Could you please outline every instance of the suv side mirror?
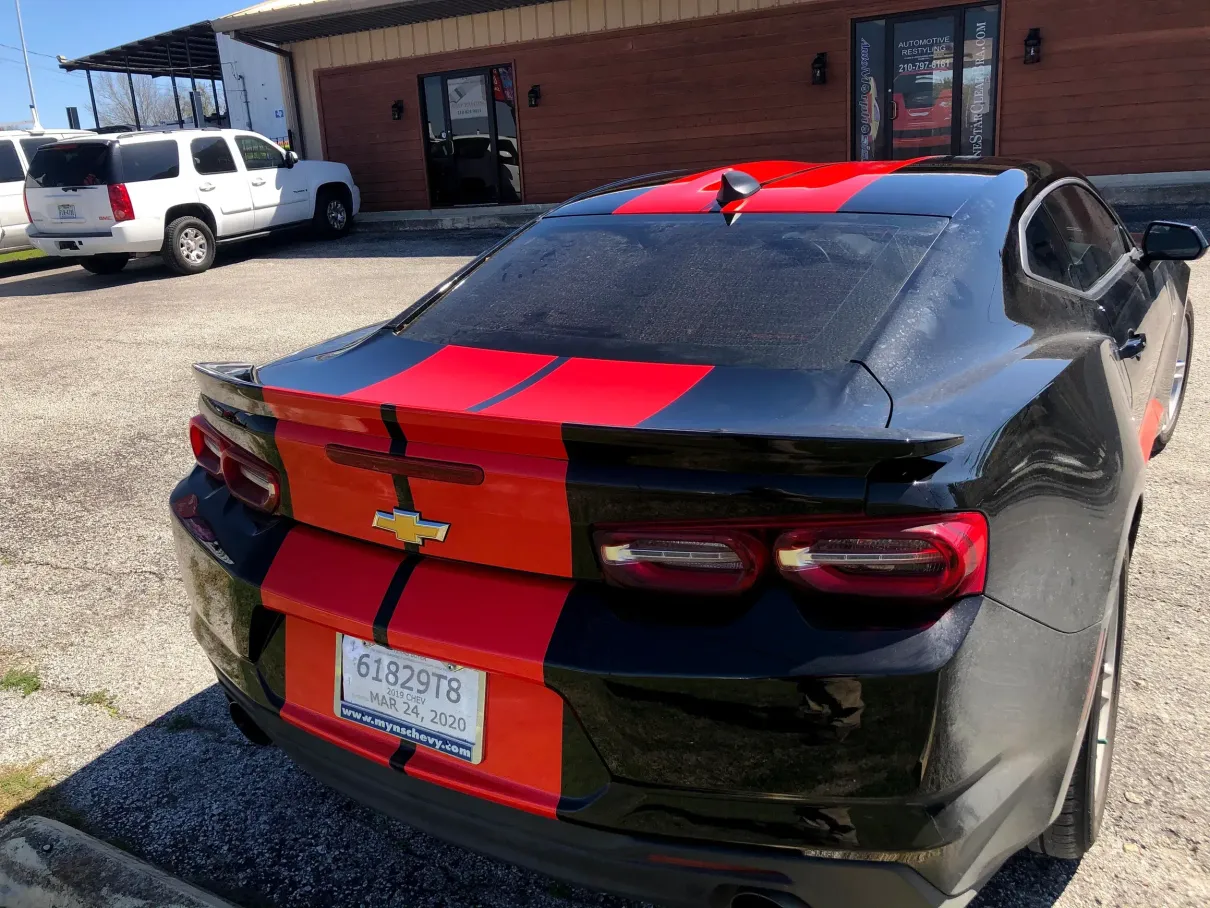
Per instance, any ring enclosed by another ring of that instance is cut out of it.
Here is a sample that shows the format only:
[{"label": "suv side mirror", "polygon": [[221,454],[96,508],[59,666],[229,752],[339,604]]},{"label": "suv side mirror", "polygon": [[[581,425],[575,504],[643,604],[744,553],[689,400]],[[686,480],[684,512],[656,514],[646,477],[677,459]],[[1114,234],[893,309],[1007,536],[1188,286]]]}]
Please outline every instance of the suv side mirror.
[{"label": "suv side mirror", "polygon": [[298,155],[293,151],[286,151],[286,168],[293,168],[296,163],[298,163],[299,159]]},{"label": "suv side mirror", "polygon": [[1174,222],[1154,221],[1147,226],[1143,239],[1143,255],[1144,263],[1165,260],[1189,261],[1200,258],[1210,245],[1198,227]]}]

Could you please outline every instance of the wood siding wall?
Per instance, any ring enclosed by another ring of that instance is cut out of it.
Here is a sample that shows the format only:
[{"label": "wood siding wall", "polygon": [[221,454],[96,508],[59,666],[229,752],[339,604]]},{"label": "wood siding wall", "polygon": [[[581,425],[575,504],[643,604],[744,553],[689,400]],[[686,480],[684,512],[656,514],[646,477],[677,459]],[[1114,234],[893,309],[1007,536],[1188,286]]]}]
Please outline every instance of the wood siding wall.
[{"label": "wood siding wall", "polygon": [[[674,167],[694,168],[764,157],[835,161],[849,158],[849,44],[852,19],[939,6],[919,0],[808,0],[770,9],[775,0],[563,0],[526,8],[306,42],[294,47],[304,111],[308,151],[350,164],[368,209],[428,208],[418,94],[420,74],[506,62],[515,66],[525,202],[549,202],[621,176]],[[1210,1],[1197,0],[1004,0],[998,143],[1000,154],[1056,157],[1092,174],[1209,168],[1210,129],[1197,115],[1210,97]],[[1031,26],[1043,29],[1043,63],[1022,65],[1022,39]],[[810,85],[810,62],[819,51],[828,52],[829,85]],[[524,107],[525,91],[541,83],[543,98],[539,108]],[[399,98],[407,105],[403,121],[390,121],[390,104]]]}]

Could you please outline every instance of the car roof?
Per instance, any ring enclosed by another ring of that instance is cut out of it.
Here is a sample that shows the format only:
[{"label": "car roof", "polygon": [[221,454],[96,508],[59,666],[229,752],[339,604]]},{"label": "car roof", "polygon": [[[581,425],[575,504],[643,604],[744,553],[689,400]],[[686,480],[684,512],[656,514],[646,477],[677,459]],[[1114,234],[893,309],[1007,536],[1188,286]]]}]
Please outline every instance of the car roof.
[{"label": "car roof", "polygon": [[15,129],[11,130],[0,130],[0,138],[37,138],[47,136],[59,136],[84,137],[97,135],[94,131],[86,130],[48,128],[40,130]]},{"label": "car roof", "polygon": [[[754,161],[688,174],[667,172],[608,185],[575,198],[549,213],[547,217],[606,214],[781,213],[826,213],[835,212],[922,215],[951,217],[972,197],[1001,175],[1018,170],[1026,177],[1026,185],[1072,171],[1051,162],[995,158],[927,157],[901,161],[823,163],[794,161]],[[752,195],[720,207],[716,200],[724,172],[741,170],[760,183],[760,189]]]}]

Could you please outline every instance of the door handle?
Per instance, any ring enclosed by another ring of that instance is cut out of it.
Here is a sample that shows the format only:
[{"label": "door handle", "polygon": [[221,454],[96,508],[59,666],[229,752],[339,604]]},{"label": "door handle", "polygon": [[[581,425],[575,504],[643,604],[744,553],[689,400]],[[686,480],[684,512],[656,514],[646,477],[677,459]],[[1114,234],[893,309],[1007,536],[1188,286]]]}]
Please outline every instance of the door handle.
[{"label": "door handle", "polygon": [[1146,346],[1146,335],[1142,333],[1132,333],[1119,347],[1119,353],[1122,358],[1135,358],[1141,355]]},{"label": "door handle", "polygon": [[216,187],[211,183],[207,182],[199,185],[199,191],[206,192],[214,190]]},{"label": "door handle", "polygon": [[256,186],[261,186],[265,184],[265,179],[261,178],[258,178],[251,180],[251,185]]},{"label": "door handle", "polygon": [[899,114],[899,110],[897,101],[892,100],[890,106],[890,118],[892,121],[897,119]]}]

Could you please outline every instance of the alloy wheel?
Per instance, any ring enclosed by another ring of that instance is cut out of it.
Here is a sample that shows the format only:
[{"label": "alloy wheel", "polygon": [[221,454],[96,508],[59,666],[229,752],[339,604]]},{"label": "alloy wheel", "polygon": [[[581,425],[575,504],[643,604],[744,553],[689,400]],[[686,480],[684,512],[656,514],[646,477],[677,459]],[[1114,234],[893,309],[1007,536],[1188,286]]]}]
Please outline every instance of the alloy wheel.
[{"label": "alloy wheel", "polygon": [[1096,728],[1096,739],[1092,757],[1094,830],[1099,824],[1105,805],[1117,718],[1119,687],[1119,648],[1122,614],[1119,598],[1109,621],[1101,663],[1101,671],[1097,691],[1099,699]]},{"label": "alloy wheel", "polygon": [[178,244],[182,257],[191,264],[197,265],[204,261],[208,253],[208,243],[204,234],[198,229],[194,227],[188,227],[180,233]]},{"label": "alloy wheel", "polygon": [[1191,352],[1190,345],[1189,324],[1187,318],[1182,318],[1181,330],[1169,399],[1165,413],[1164,430],[1168,428],[1174,423],[1179,411],[1184,386],[1188,360]]},{"label": "alloy wheel", "polygon": [[329,226],[337,231],[343,230],[347,220],[347,213],[344,203],[338,199],[334,199],[328,202],[326,209],[326,216]]}]

